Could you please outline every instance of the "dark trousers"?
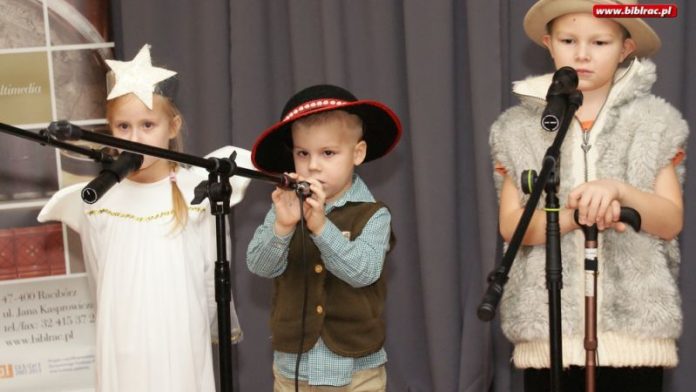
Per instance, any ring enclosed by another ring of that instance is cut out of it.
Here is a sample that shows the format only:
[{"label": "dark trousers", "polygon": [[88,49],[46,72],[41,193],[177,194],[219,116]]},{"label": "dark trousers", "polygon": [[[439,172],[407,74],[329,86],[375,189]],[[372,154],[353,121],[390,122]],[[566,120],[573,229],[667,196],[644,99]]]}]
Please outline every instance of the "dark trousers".
[{"label": "dark trousers", "polygon": [[[626,367],[622,368],[604,367],[597,367],[597,392],[662,392],[663,368],[659,367]],[[524,392],[550,392],[550,369],[524,369]],[[562,392],[585,392],[585,367],[571,366],[563,371],[561,379]]]}]

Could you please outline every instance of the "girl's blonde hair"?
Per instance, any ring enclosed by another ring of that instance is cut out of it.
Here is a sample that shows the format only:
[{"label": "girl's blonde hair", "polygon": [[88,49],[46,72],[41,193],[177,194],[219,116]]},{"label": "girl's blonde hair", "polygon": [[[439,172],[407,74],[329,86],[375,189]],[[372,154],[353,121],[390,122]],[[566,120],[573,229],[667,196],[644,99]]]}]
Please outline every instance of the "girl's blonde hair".
[{"label": "girl's blonde hair", "polygon": [[[188,206],[179,187],[175,181],[170,181],[171,185],[174,226],[173,230],[183,229],[187,223],[188,219]],[[183,119],[179,110],[169,98],[158,94],[154,94],[153,98],[161,101],[163,109],[169,118],[171,123],[177,117],[182,120],[181,128],[175,137],[169,140],[169,144],[168,149],[179,152],[183,151]],[[107,101],[106,107],[106,118],[110,125],[112,122],[112,113],[120,102],[130,95],[126,95]],[[169,162],[170,170],[173,174],[179,169],[179,165],[175,162]]]}]

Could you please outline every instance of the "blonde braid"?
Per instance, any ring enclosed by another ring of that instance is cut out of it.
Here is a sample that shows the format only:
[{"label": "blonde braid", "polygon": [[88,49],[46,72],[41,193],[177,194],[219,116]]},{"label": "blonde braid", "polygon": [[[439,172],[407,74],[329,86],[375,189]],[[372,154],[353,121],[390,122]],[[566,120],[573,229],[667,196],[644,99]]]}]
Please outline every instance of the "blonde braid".
[{"label": "blonde braid", "polygon": [[178,186],[176,180],[176,172],[179,168],[176,163],[170,162],[170,177],[172,200],[174,224],[173,230],[183,229],[187,223],[188,219],[188,206],[181,191]]}]

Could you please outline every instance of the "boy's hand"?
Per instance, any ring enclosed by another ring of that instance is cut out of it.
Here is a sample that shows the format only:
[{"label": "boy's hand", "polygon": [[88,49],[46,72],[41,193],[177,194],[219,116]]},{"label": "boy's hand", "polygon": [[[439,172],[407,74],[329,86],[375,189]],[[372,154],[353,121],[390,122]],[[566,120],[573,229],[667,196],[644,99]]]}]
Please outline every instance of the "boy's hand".
[{"label": "boy's hand", "polygon": [[589,226],[596,223],[599,230],[604,230],[608,228],[613,228],[622,233],[625,229],[625,225],[619,222],[621,205],[620,203],[622,183],[614,180],[596,180],[582,184],[571,191],[568,196],[568,208],[574,209],[578,209],[578,219],[581,224]]},{"label": "boy's hand", "polygon": [[[289,190],[277,188],[273,191],[271,196],[276,210],[276,218],[274,228],[275,234],[279,236],[283,236],[287,235],[293,231],[297,223],[300,219],[300,211],[299,200],[294,190]],[[286,174],[297,181],[298,175],[294,173]]]},{"label": "boy's hand", "polygon": [[311,195],[305,199],[304,208],[304,215],[308,230],[315,235],[321,234],[326,220],[324,209],[326,196],[322,184],[318,181],[314,179],[305,179],[310,185]]}]

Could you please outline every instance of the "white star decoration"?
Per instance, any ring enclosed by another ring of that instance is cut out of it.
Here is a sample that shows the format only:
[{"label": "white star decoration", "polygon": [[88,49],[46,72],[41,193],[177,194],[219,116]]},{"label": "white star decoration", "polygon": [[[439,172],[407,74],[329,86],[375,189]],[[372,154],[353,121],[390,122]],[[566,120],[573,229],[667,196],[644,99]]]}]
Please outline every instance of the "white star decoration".
[{"label": "white star decoration", "polygon": [[151,63],[150,48],[150,44],[145,44],[131,61],[104,60],[113,72],[115,78],[115,82],[107,97],[107,100],[113,99],[126,94],[131,93],[135,94],[149,109],[153,110],[153,94],[156,84],[177,74],[176,72],[158,67],[153,67]]}]

